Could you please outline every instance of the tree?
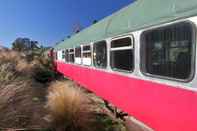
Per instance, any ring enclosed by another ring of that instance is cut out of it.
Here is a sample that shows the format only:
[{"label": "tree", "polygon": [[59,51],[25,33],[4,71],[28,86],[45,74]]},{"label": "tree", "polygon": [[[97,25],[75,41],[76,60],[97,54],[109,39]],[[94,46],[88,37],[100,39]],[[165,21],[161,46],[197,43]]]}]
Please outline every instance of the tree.
[{"label": "tree", "polygon": [[38,42],[38,41],[31,40],[28,38],[17,38],[12,44],[12,49],[18,51],[28,51],[36,49],[39,49]]},{"label": "tree", "polygon": [[72,37],[70,36],[69,34],[67,37],[68,39]]},{"label": "tree", "polygon": [[95,20],[91,23],[94,24],[95,24],[99,21]]},{"label": "tree", "polygon": [[77,34],[78,33],[83,29],[80,23],[78,22],[74,24],[73,28],[73,32]]}]

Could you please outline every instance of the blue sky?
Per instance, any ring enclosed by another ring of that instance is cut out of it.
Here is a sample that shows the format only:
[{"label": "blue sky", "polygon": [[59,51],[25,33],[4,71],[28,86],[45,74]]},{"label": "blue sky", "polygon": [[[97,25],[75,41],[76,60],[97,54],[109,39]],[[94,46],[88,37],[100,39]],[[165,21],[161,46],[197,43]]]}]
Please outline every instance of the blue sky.
[{"label": "blue sky", "polygon": [[127,5],[133,1],[131,0],[0,0],[0,44],[5,46],[10,47],[12,42],[18,37],[27,37],[31,39],[39,41],[42,44],[46,46],[51,46],[65,37],[71,34],[73,30],[73,26],[79,22],[82,27],[86,27],[91,24],[94,19],[99,20],[109,15]]}]

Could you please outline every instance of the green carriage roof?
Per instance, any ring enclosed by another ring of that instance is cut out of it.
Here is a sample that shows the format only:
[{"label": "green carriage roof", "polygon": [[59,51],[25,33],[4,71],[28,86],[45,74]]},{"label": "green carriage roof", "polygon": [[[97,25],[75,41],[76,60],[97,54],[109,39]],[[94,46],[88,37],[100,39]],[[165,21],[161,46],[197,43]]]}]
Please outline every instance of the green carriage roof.
[{"label": "green carriage roof", "polygon": [[81,31],[80,33],[76,34],[70,38],[63,41],[54,47],[56,51],[57,50],[67,48],[72,48],[79,45],[97,41],[103,40],[109,37],[119,35],[125,33],[134,31],[147,27],[154,25],[157,25],[162,23],[171,21],[173,20],[191,16],[197,15],[197,0],[137,0],[137,1],[115,13],[105,18],[99,22]]}]

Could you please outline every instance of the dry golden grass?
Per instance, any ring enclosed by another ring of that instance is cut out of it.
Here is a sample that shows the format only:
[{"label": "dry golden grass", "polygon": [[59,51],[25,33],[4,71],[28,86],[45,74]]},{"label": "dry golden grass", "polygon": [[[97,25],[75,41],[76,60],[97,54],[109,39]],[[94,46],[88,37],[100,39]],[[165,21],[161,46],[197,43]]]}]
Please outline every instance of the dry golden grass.
[{"label": "dry golden grass", "polygon": [[[25,56],[25,54],[15,51],[11,50],[1,50],[0,53],[0,81],[5,81],[12,76],[14,77],[12,78],[16,78],[15,75],[18,74],[18,76],[26,76],[31,77],[35,75],[35,70],[40,69],[45,69],[50,68],[46,66],[49,65],[50,61],[43,57],[34,59],[31,61],[27,61],[27,57],[29,56]],[[14,69],[10,70],[10,68],[7,69],[7,65],[9,65],[8,67],[12,67]],[[12,80],[14,79],[9,79]]]},{"label": "dry golden grass", "polygon": [[28,63],[25,59],[20,59],[22,60],[18,61],[15,67],[17,72],[19,72],[25,74],[29,74],[27,75],[32,76],[34,72],[34,70],[37,66],[39,64],[36,65],[32,63]]},{"label": "dry golden grass", "polygon": [[[22,68],[18,68],[23,66],[20,65],[26,65],[24,64],[25,62],[25,58],[24,60],[23,54],[15,51],[9,50],[3,50],[5,51],[0,51],[0,81],[5,83],[6,82],[10,82],[17,78],[17,76],[18,72],[22,71]],[[23,68],[23,70],[27,70],[25,69]],[[27,65],[26,67],[28,67]]]},{"label": "dry golden grass", "polygon": [[5,64],[1,64],[0,67],[0,80],[1,84],[3,82],[8,82],[14,80],[16,77],[16,72],[14,67],[13,64],[7,63],[3,63]]},{"label": "dry golden grass", "polygon": [[9,62],[16,63],[22,59],[24,58],[24,54],[22,53],[17,52],[17,51],[10,50],[6,50],[4,51],[0,51],[0,59],[1,63],[7,62],[5,63]]},{"label": "dry golden grass", "polygon": [[[48,89],[43,87],[48,86],[48,84],[42,84],[35,80],[35,75],[42,77],[40,78],[46,77],[46,74],[50,73],[51,62],[47,59],[37,56],[32,60],[28,62],[27,57],[22,53],[10,50],[6,50],[4,51],[0,51],[0,112],[0,127],[13,127],[17,128],[26,127],[35,127],[31,125],[43,125],[48,127],[48,124],[43,120],[49,120],[49,124],[58,130],[75,131],[95,131],[105,130],[105,128],[109,128],[112,124],[108,124],[109,118],[102,118],[103,114],[101,112],[102,108],[100,106],[98,109],[98,100],[93,103],[93,99],[90,101],[90,96],[82,90],[77,85],[70,81],[57,81],[50,84],[49,86],[46,106],[47,114],[43,108],[45,100],[45,91]],[[43,117],[47,115],[49,117]],[[41,74],[39,72],[40,70]]]},{"label": "dry golden grass", "polygon": [[78,88],[70,82],[66,81],[63,82],[59,81],[60,82],[56,82],[52,83],[50,87],[49,86],[48,101],[46,107],[49,111],[49,113],[51,120],[55,126],[59,127],[60,126],[61,130],[78,131],[82,131],[80,130],[87,131],[88,129],[90,124],[91,112],[88,105],[88,100],[86,96],[83,91]]}]

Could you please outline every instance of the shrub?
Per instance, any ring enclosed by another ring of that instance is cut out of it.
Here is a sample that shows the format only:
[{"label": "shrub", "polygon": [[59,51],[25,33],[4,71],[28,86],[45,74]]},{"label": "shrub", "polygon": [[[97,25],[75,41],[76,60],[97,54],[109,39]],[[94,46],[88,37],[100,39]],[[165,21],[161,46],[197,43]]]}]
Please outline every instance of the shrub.
[{"label": "shrub", "polygon": [[52,71],[47,69],[37,68],[36,70],[35,68],[34,76],[35,80],[42,83],[46,83],[52,81],[55,77],[55,73]]},{"label": "shrub", "polygon": [[87,103],[87,98],[83,92],[78,88],[74,85],[67,81],[65,82],[56,82],[52,83],[49,89],[48,98],[47,96],[48,100],[46,107],[48,109],[51,120],[51,121],[55,127],[62,130],[75,131],[87,131],[90,125],[91,112]]}]

